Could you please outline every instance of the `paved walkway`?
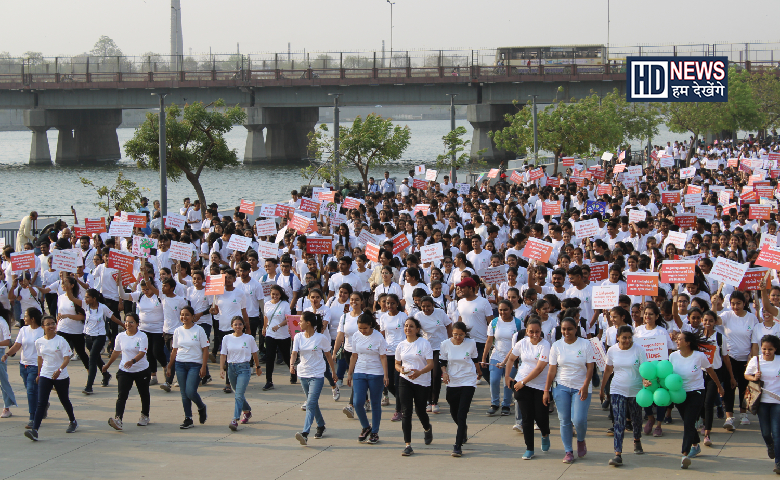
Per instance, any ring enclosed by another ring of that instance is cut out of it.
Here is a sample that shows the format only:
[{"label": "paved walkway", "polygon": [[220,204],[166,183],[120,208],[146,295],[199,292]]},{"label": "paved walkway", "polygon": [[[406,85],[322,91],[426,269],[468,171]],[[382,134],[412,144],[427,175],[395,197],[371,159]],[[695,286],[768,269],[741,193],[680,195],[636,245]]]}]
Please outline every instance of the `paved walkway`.
[{"label": "paved walkway", "polygon": [[66,434],[67,419],[54,394],[48,419],[43,422],[38,444],[22,436],[27,419],[26,397],[18,372],[18,356],[9,360],[8,370],[20,408],[13,408],[14,417],[0,420],[0,479],[129,479],[148,478],[189,479],[194,478],[225,479],[368,478],[508,478],[522,472],[534,472],[539,478],[570,479],[594,476],[606,479],[640,475],[642,479],[681,478],[733,478],[737,475],[775,477],[759,432],[757,420],[731,434],[720,428],[715,429],[713,447],[706,447],[688,471],[680,469],[681,422],[675,412],[675,424],[665,427],[663,438],[643,437],[645,455],[634,455],[628,440],[623,468],[608,467],[607,463],[613,455],[612,437],[606,436],[607,416],[595,403],[590,410],[587,457],[567,466],[561,462],[563,456],[556,415],[552,414],[552,449],[544,454],[538,446],[534,461],[520,461],[525,448],[521,435],[511,430],[514,417],[485,417],[489,401],[487,385],[479,386],[469,419],[469,440],[460,459],[449,456],[456,432],[445,401],[440,415],[432,415],[434,443],[425,447],[419,421],[414,421],[413,445],[416,454],[408,458],[399,456],[403,447],[401,425],[389,421],[392,412],[389,407],[384,408],[379,445],[358,444],[359,423],[341,414],[350,392],[342,388],[342,400],[334,403],[326,386],[321,402],[328,428],[323,439],[310,441],[307,447],[300,446],[293,435],[301,429],[305,413],[299,408],[304,399],[300,385],[289,385],[288,376],[278,371],[275,391],[262,392],[263,381],[253,376],[247,394],[255,417],[235,434],[227,428],[233,412],[233,396],[222,393],[219,381],[199,389],[208,406],[209,422],[186,431],[177,428],[183,417],[179,391],[166,392],[152,386],[151,423],[148,427],[135,426],[141,407],[135,391],[130,394],[123,433],[112,430],[106,420],[113,415],[116,396],[116,381],[106,388],[96,387],[92,397],[81,394],[87,373],[78,362],[71,362],[71,397],[80,427],[75,434]]}]

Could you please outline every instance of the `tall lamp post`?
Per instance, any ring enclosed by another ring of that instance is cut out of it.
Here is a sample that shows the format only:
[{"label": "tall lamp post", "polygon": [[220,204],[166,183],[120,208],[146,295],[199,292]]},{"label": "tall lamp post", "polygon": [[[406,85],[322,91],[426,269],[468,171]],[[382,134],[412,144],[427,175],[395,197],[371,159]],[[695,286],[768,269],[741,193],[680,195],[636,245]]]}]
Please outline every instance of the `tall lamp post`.
[{"label": "tall lamp post", "polygon": [[338,192],[340,189],[340,176],[338,170],[340,160],[339,143],[339,97],[343,94],[339,93],[329,93],[328,95],[334,97],[334,128],[333,126],[334,134],[334,167],[336,172],[335,175],[335,187]]},{"label": "tall lamp post", "polygon": [[[450,93],[446,96],[450,96],[451,103],[450,107],[450,115],[451,131],[454,131],[456,127],[455,124],[455,110],[454,99],[458,94]],[[453,150],[451,157],[451,169],[450,173],[451,181],[453,184],[457,182],[456,163],[455,153]]]},{"label": "tall lamp post", "polygon": [[160,175],[160,197],[161,215],[163,222],[167,214],[167,170],[166,161],[167,153],[165,119],[165,104],[164,100],[168,93],[153,93],[150,95],[158,95],[160,103],[159,126],[159,153]]},{"label": "tall lamp post", "polygon": [[538,163],[538,140],[537,117],[537,112],[536,99],[538,95],[527,95],[533,98],[533,109],[532,113],[533,123],[534,152],[534,157],[535,165],[539,164]]},{"label": "tall lamp post", "polygon": [[393,7],[396,3],[389,0],[387,0],[387,3],[389,3],[391,8],[390,23],[390,68],[392,68],[393,52]]}]

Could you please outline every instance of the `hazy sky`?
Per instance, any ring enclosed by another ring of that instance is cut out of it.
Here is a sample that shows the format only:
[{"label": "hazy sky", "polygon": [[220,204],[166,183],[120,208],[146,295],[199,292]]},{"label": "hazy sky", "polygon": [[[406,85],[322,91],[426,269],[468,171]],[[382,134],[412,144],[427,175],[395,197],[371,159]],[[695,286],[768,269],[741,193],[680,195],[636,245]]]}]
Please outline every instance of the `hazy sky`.
[{"label": "hazy sky", "polygon": [[[207,53],[210,46],[215,53],[233,53],[238,41],[242,53],[287,51],[287,43],[291,41],[293,50],[326,51],[381,49],[382,40],[390,41],[390,5],[384,0],[344,0],[326,1],[304,0],[263,1],[231,0],[181,0],[185,52]],[[607,0],[557,0],[539,1],[491,0],[478,2],[462,0],[397,0],[394,10],[394,49],[399,50],[420,48],[441,49],[457,48],[472,49],[514,45],[557,45],[607,42]],[[19,55],[26,51],[41,51],[47,56],[78,54],[89,50],[101,34],[113,38],[126,55],[137,55],[151,51],[165,54],[170,51],[170,3],[165,0],[80,0],[73,2],[58,0],[37,0],[33,3],[7,0],[2,7],[5,20],[0,31],[0,50]],[[744,5],[724,0],[611,0],[611,45],[777,41],[776,20],[780,5],[777,0],[752,0]],[[733,15],[745,15],[741,23],[732,23]]]}]

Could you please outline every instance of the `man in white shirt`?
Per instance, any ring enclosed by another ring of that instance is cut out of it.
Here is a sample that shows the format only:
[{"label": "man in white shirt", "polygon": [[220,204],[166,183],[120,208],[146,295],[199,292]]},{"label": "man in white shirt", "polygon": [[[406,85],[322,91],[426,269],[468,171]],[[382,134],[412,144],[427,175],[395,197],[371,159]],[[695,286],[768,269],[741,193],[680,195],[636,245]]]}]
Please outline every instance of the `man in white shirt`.
[{"label": "man in white shirt", "polygon": [[339,272],[330,277],[328,284],[328,298],[333,297],[343,283],[351,284],[353,291],[361,291],[361,287],[363,283],[359,276],[351,271],[353,260],[349,257],[345,256],[339,259],[338,264]]},{"label": "man in white shirt", "polygon": [[80,238],[80,243],[81,251],[79,252],[84,264],[84,268],[86,272],[91,273],[95,266],[93,260],[93,258],[96,252],[96,249],[90,245],[90,240],[88,236],[84,235]]},{"label": "man in white shirt", "polygon": [[408,179],[404,178],[400,187],[399,186],[399,191],[403,197],[408,197],[410,193],[410,188],[408,185]]},{"label": "man in white shirt", "polygon": [[191,208],[186,215],[187,219],[187,223],[191,226],[192,230],[197,231],[201,230],[202,216],[201,206],[199,200],[195,200]]},{"label": "man in white shirt", "polygon": [[263,321],[261,313],[264,305],[264,293],[261,284],[256,280],[251,277],[251,265],[247,262],[241,262],[238,272],[240,276],[236,284],[246,295],[246,309],[249,321],[250,329],[250,334],[255,338],[258,331],[262,330]]},{"label": "man in white shirt", "polygon": [[190,200],[189,196],[183,199],[184,207],[180,209],[180,215],[184,216],[186,217],[191,207]]},{"label": "man in white shirt", "polygon": [[484,250],[482,248],[482,240],[480,236],[475,234],[475,235],[471,237],[471,241],[473,250],[466,255],[468,260],[471,262],[475,270],[478,274],[490,266],[490,261],[492,254],[490,251]]},{"label": "man in white shirt", "polygon": [[384,178],[380,185],[381,193],[385,194],[386,193],[396,193],[396,189],[395,180],[389,177],[389,172],[385,170],[384,174]]},{"label": "man in white shirt", "polygon": [[579,307],[581,312],[580,317],[586,320],[588,329],[590,331],[591,326],[596,322],[597,318],[592,307],[592,285],[585,285],[583,274],[582,267],[576,266],[570,269],[568,273],[571,286],[566,292],[566,298],[576,298],[580,299],[580,303]]},{"label": "man in white shirt", "polygon": [[[456,284],[457,291],[460,298],[457,305],[457,318],[464,322],[471,331],[471,336],[477,344],[478,358],[482,358],[487,338],[487,326],[495,317],[491,306],[487,299],[476,294],[478,288],[476,282],[473,278],[468,277]],[[489,384],[490,379],[489,372],[486,367],[483,371],[483,376]]]}]

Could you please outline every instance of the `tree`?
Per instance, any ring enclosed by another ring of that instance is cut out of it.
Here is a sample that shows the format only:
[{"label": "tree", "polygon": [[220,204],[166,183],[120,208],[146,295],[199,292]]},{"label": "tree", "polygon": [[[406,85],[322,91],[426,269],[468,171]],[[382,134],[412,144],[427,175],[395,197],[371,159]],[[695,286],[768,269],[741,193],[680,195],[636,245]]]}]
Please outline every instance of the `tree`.
[{"label": "tree", "polygon": [[123,56],[122,51],[110,37],[103,35],[97,40],[89,54],[96,57],[117,56]]},{"label": "tree", "polygon": [[125,178],[121,169],[113,186],[97,186],[90,180],[84,177],[80,177],[81,184],[86,187],[92,187],[96,192],[100,200],[93,205],[106,212],[107,216],[111,217],[115,212],[120,211],[135,212],[141,205],[140,199],[143,195],[142,191],[147,189],[139,187],[135,182]]},{"label": "tree", "polygon": [[[459,169],[464,166],[469,165],[469,174],[475,169],[483,168],[487,166],[487,162],[480,157],[478,160],[471,160],[470,153],[466,151],[472,140],[465,140],[462,138],[467,132],[466,127],[460,126],[452,130],[442,137],[446,153],[437,156],[436,168],[440,171],[447,171],[451,168]],[[481,155],[486,149],[477,152],[477,155]]]},{"label": "tree", "polygon": [[[398,160],[409,145],[411,134],[409,127],[394,125],[391,119],[385,119],[375,114],[369,114],[364,121],[359,115],[354,121],[351,127],[343,126],[339,128],[339,144],[340,164],[338,168],[332,166],[326,167],[323,173],[331,177],[336,173],[348,166],[357,168],[363,180],[364,191],[368,191],[368,178],[370,169],[383,165],[392,160]],[[317,130],[309,134],[309,151],[318,162],[325,161],[332,164],[334,152],[333,137],[328,134],[328,128],[327,124],[321,124]],[[314,168],[310,167],[301,172],[305,175],[311,172]]]},{"label": "tree", "polygon": [[42,52],[28,51],[23,54],[23,56],[27,61],[29,65],[38,65],[44,63],[44,58]]},{"label": "tree", "polygon": [[764,131],[780,127],[780,79],[773,72],[751,73],[744,71],[739,75],[747,75],[747,83],[750,85],[753,97],[756,104],[758,115],[758,129]]},{"label": "tree", "polygon": [[[246,115],[238,105],[223,110],[225,103],[221,99],[207,106],[201,102],[185,105],[183,111],[175,104],[166,108],[167,177],[173,181],[177,181],[183,176],[191,183],[197,194],[202,206],[208,205],[199,178],[205,168],[217,170],[227,167],[239,165],[237,151],[228,149],[224,136],[236,124],[244,123]],[[134,160],[140,168],[159,170],[159,115],[148,112],[145,122],[135,132],[133,138],[125,144],[125,152],[128,157]]]}]

